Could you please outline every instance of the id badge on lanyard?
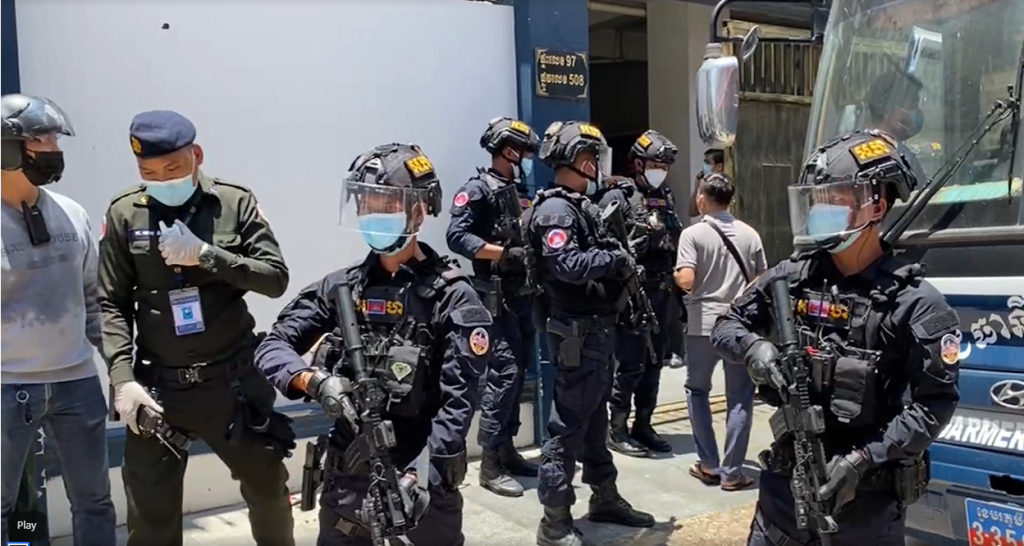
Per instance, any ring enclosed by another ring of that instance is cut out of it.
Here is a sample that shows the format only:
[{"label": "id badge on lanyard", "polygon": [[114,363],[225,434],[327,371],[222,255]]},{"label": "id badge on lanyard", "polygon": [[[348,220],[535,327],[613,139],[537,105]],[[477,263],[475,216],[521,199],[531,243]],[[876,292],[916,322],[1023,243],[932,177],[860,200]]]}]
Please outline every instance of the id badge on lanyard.
[{"label": "id badge on lanyard", "polygon": [[[184,336],[204,332],[205,327],[199,290],[195,287],[186,287],[185,279],[180,266],[174,266],[174,276],[177,289],[171,290],[168,294],[173,317],[175,332],[177,336]],[[181,220],[183,224],[187,225],[191,219],[194,208]]]}]

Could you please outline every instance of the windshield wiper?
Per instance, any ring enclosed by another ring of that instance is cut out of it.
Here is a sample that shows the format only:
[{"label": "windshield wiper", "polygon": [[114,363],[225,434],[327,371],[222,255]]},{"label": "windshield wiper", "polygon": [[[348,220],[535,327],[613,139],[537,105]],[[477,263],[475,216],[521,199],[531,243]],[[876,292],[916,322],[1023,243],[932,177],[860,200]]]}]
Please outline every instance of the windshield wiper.
[{"label": "windshield wiper", "polygon": [[959,146],[950,160],[943,164],[928,183],[910,199],[904,211],[884,235],[883,240],[890,244],[894,244],[917,218],[934,195],[953,177],[980,142],[992,129],[1011,116],[1018,120],[1020,108],[1019,92],[1011,88],[1008,99],[997,100],[981,122],[965,139],[963,143]]},{"label": "windshield wiper", "polygon": [[[1015,87],[1011,89],[1010,93],[1011,97],[1016,101],[1016,107],[1011,125],[1010,134],[1010,150],[1008,172],[1008,200],[1012,200],[1012,189],[1017,148],[1020,137],[1019,133],[1021,124],[1021,93],[1024,92],[1024,41],[1022,45]],[[1022,212],[1022,218],[1024,218],[1024,212]]]}]

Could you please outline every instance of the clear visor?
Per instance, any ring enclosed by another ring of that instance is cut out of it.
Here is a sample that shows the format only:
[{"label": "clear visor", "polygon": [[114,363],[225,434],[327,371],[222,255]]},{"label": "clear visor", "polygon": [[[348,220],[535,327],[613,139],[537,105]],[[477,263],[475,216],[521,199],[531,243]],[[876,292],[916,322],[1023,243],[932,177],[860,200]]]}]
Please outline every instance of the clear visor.
[{"label": "clear visor", "polygon": [[798,248],[827,246],[844,240],[869,224],[873,216],[872,186],[869,181],[849,181],[817,185],[797,185],[788,187],[791,226],[794,238],[794,245]]},{"label": "clear visor", "polygon": [[600,174],[604,177],[612,176],[613,156],[612,148],[606,145],[602,145],[598,151],[597,160],[598,158],[598,167]]},{"label": "clear visor", "polygon": [[343,183],[340,204],[340,225],[344,230],[359,233],[373,249],[384,251],[393,243],[399,243],[404,238],[418,234],[427,212],[427,204],[428,190],[417,188],[384,186],[347,180]]}]

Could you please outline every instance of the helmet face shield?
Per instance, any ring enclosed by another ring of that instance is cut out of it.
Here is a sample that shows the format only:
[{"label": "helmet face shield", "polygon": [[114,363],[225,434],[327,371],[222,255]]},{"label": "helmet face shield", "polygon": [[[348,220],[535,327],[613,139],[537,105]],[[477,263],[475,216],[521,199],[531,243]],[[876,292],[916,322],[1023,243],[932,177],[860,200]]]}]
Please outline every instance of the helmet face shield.
[{"label": "helmet face shield", "polygon": [[871,182],[867,180],[853,180],[815,185],[797,185],[788,187],[791,226],[794,238],[794,246],[798,248],[827,248],[836,246],[871,223],[873,218],[874,194]]},{"label": "helmet face shield", "polygon": [[428,209],[429,190],[425,188],[400,187],[388,186],[351,180],[347,180],[343,183],[340,204],[340,224],[342,229],[359,234],[375,252],[387,253],[403,247],[409,238],[418,234]]}]

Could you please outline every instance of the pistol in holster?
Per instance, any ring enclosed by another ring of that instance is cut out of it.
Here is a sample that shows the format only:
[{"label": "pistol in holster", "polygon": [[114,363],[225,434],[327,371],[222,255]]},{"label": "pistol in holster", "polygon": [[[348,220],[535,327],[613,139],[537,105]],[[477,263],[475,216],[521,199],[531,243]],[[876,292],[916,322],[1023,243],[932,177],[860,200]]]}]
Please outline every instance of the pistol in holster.
[{"label": "pistol in holster", "polygon": [[925,451],[922,455],[898,465],[894,470],[894,484],[897,496],[901,505],[905,507],[913,504],[919,500],[926,490],[930,481],[930,474],[931,466],[929,453]]},{"label": "pistol in holster", "polygon": [[316,505],[317,492],[321,489],[324,477],[324,460],[328,442],[328,437],[322,434],[314,441],[307,441],[305,448],[305,455],[302,473],[299,509],[303,511],[312,511]]},{"label": "pistol in holster", "polygon": [[502,293],[501,278],[495,278],[487,279],[473,275],[471,278],[471,283],[481,299],[484,306],[491,314],[493,318],[497,318],[501,315],[502,301]]}]

